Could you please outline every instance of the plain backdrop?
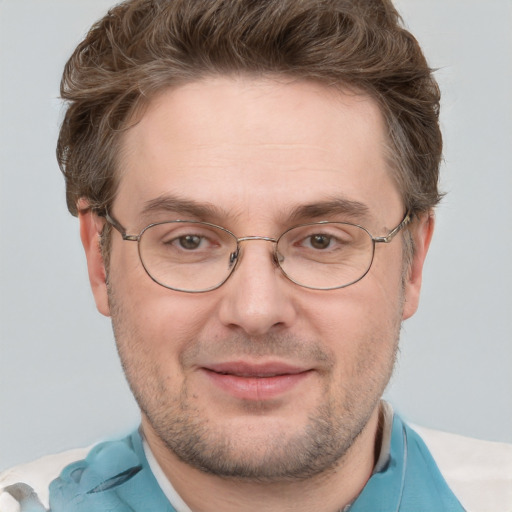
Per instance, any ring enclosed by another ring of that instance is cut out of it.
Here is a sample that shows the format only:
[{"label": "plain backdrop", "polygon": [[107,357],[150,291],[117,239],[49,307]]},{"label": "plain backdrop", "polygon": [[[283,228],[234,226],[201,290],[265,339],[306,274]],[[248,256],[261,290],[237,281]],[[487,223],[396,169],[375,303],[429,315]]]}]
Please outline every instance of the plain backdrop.
[{"label": "plain backdrop", "polygon": [[[117,361],[109,320],[97,314],[89,288],[76,220],[66,212],[64,184],[53,155],[62,108],[57,94],[63,64],[90,25],[106,11],[112,0],[0,0],[0,218],[1,222],[0,311],[0,469],[48,453],[89,444],[110,436],[121,435],[137,425],[138,413]],[[512,4],[511,0],[400,0],[397,4],[408,26],[421,42],[443,90],[442,124],[445,142],[442,188],[448,193],[437,213],[437,228],[425,270],[422,303],[416,316],[404,324],[399,364],[387,395],[406,419],[427,426],[481,438],[512,442],[512,157]]]}]

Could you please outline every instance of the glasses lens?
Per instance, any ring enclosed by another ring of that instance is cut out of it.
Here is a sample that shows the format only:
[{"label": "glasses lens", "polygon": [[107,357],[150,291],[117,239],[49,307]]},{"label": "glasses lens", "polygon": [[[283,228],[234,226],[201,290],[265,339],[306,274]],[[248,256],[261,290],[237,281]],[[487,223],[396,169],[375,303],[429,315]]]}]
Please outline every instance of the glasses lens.
[{"label": "glasses lens", "polygon": [[217,287],[225,281],[233,269],[235,260],[233,256],[237,249],[237,242],[232,234],[218,227],[206,223],[174,221],[156,224],[147,227],[142,234],[139,243],[139,252],[142,263],[147,272],[154,281],[166,287],[177,290],[190,292],[211,290]]},{"label": "glasses lens", "polygon": [[369,233],[363,228],[350,224],[332,222],[307,225],[296,227],[288,231],[280,238],[277,246],[278,260],[283,271],[291,280],[302,286],[318,289],[329,289],[347,286],[361,279],[368,271],[371,265],[373,257],[373,242]]}]

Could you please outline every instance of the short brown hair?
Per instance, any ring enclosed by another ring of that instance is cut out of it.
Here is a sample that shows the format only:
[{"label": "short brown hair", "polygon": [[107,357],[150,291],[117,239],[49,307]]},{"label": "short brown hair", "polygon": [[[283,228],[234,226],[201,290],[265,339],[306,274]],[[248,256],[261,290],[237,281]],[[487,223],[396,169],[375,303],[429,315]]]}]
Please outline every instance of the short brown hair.
[{"label": "short brown hair", "polygon": [[78,199],[85,198],[92,208],[103,210],[111,204],[116,192],[116,160],[120,136],[136,110],[163,89],[218,74],[249,74],[257,76],[276,74],[319,82],[334,87],[350,87],[368,94],[378,102],[387,124],[390,166],[406,207],[413,214],[428,211],[439,202],[438,177],[443,140],[439,128],[439,89],[417,41],[403,26],[400,17],[389,0],[127,0],[110,10],[106,16],[95,24],[67,62],[61,84],[61,95],[68,105],[60,133],[57,150],[58,161],[66,180],[68,209],[76,216]]}]

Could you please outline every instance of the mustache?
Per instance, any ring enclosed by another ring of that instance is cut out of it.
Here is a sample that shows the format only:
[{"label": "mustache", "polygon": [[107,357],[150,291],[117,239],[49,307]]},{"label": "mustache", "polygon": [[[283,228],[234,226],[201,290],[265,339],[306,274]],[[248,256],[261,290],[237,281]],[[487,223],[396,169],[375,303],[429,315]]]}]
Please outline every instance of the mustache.
[{"label": "mustache", "polygon": [[314,366],[330,367],[334,365],[335,357],[332,351],[318,342],[301,338],[288,333],[279,334],[271,333],[256,337],[247,335],[243,332],[223,338],[216,337],[208,340],[202,339],[192,343],[181,353],[180,361],[185,367],[196,364],[200,361],[225,361],[243,359],[259,359],[276,358],[288,361],[293,361]]}]

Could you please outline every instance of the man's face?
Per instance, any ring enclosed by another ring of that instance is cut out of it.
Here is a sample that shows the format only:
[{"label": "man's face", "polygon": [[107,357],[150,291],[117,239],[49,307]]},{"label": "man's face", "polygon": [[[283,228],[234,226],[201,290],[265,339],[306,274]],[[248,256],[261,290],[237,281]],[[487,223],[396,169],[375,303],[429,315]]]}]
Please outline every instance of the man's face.
[{"label": "man's face", "polygon": [[[88,256],[94,291],[100,312],[111,314],[120,356],[131,387],[142,410],[145,433],[158,439],[183,461],[195,467],[221,475],[274,480],[281,478],[303,478],[327,470],[341,460],[367,425],[377,417],[378,402],[393,370],[401,320],[415,311],[419,279],[404,277],[401,235],[390,244],[377,244],[373,267],[362,280],[346,288],[329,291],[310,290],[289,282],[272,260],[272,244],[265,241],[245,242],[237,269],[224,285],[214,291],[192,294],[169,290],[152,281],[141,266],[136,243],[125,242],[113,231],[108,291],[93,255]],[[276,237],[295,224],[325,220],[354,222],[364,226],[375,236],[384,235],[401,221],[405,209],[385,161],[384,125],[378,107],[368,96],[337,92],[316,84],[280,80],[215,78],[169,90],[154,99],[140,121],[125,133],[119,166],[120,186],[110,213],[133,235],[152,222],[181,219],[208,221],[223,226],[240,237],[254,235]],[[342,205],[360,203],[360,209],[324,208],[335,201]],[[82,223],[93,225],[89,216]]]}]

